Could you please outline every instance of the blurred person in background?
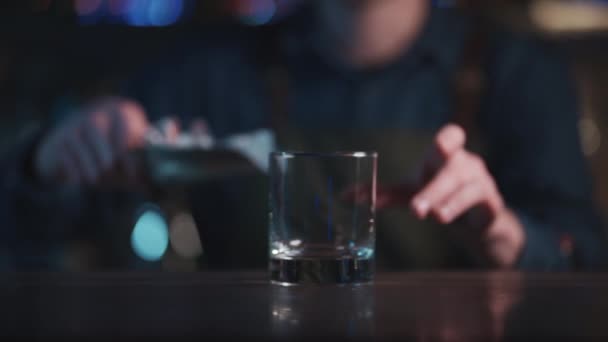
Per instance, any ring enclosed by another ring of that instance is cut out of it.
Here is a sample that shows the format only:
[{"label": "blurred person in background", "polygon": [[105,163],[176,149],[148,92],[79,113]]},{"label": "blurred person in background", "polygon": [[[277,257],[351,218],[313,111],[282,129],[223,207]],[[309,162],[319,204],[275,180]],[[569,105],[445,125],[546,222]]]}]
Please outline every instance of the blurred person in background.
[{"label": "blurred person in background", "polygon": [[[18,161],[11,160],[8,191],[12,197],[16,219],[15,246],[26,255],[42,246],[86,232],[97,236],[117,225],[118,212],[131,212],[143,198],[134,185],[141,179],[130,152],[145,147],[145,134],[160,117],[175,116],[184,124],[201,117],[217,137],[267,127],[276,131],[279,149],[370,149],[380,151],[380,176],[377,255],[379,269],[490,268],[534,270],[566,270],[603,267],[605,258],[603,230],[591,199],[591,184],[579,143],[577,128],[577,93],[566,62],[551,46],[499,30],[488,32],[479,41],[473,19],[455,10],[436,9],[427,0],[342,0],[338,1],[309,1],[271,33],[236,29],[212,34],[176,47],[170,55],[133,76],[117,96],[74,105],[72,110],[65,110],[20,152]],[[193,188],[190,197],[200,231],[209,267],[265,267],[267,237],[264,175],[214,182]],[[459,93],[471,83],[453,83],[472,59],[480,66],[483,89],[478,98]],[[112,190],[107,184],[114,178],[131,185]],[[49,259],[46,254],[35,260],[42,268]]]}]

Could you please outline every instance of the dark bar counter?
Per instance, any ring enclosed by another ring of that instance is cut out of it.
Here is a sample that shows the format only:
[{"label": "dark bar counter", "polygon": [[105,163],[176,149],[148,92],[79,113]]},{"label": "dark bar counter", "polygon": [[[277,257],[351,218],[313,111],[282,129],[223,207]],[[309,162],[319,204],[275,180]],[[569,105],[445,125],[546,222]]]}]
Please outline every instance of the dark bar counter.
[{"label": "dark bar counter", "polygon": [[129,338],[259,338],[279,340],[283,339],[325,337],[354,340],[396,338],[413,341],[528,340],[608,340],[608,274],[536,273],[380,273],[372,284],[355,286],[296,286],[286,287],[270,284],[264,271],[238,272],[146,273],[26,273],[4,274],[0,282],[0,336],[7,337],[49,339],[83,337],[103,340]]}]

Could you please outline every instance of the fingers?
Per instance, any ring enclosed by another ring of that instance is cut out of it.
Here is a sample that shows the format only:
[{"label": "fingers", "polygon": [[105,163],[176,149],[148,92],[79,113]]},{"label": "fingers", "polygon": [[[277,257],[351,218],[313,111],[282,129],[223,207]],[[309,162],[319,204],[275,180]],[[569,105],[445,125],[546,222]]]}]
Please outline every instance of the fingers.
[{"label": "fingers", "polygon": [[145,136],[149,128],[149,123],[142,107],[132,101],[113,99],[113,101],[105,101],[99,110],[105,112],[109,122],[109,130],[108,135],[113,142],[113,146],[116,153],[121,154],[128,150],[134,149],[143,146],[145,140]]},{"label": "fingers", "polygon": [[429,182],[443,165],[456,153],[464,149],[466,141],[466,135],[464,131],[460,126],[453,124],[448,124],[441,129],[435,136],[433,143],[427,156],[416,172],[416,180],[419,185]]},{"label": "fingers", "polygon": [[83,140],[79,139],[79,135],[73,134],[66,138],[65,148],[68,155],[67,160],[72,160],[78,173],[78,181],[84,181],[89,184],[93,184],[96,182],[99,175],[99,169],[94,157],[93,156],[93,152]]},{"label": "fingers", "polygon": [[180,133],[180,127],[179,122],[176,118],[170,117],[171,118],[166,118],[161,121],[160,125],[161,131],[163,135],[166,142],[170,144],[174,144],[176,143]]},{"label": "fingers", "polygon": [[87,143],[90,150],[96,162],[96,164],[99,169],[100,173],[102,173],[110,169],[113,163],[113,152],[110,143],[100,131],[98,127],[87,123],[83,129],[83,139],[85,143]]},{"label": "fingers", "polygon": [[108,114],[110,119],[110,123],[109,138],[112,143],[112,147],[116,158],[121,158],[123,154],[125,154],[128,148],[128,127],[126,123],[123,119],[118,107],[110,107]]},{"label": "fingers", "polygon": [[113,150],[112,145],[108,138],[108,134],[110,129],[110,119],[108,113],[102,111],[91,114],[74,129],[67,138],[68,142],[68,148],[71,154],[71,158],[76,167],[79,172],[79,179],[89,184],[96,184],[105,172],[111,169],[115,163],[115,154]]},{"label": "fingers", "polygon": [[126,136],[127,148],[130,150],[139,148],[143,146],[145,142],[145,136],[149,129],[150,125],[147,119],[144,109],[138,104],[132,101],[123,101],[119,106],[120,118],[123,122],[126,128],[127,138]]},{"label": "fingers", "polygon": [[411,204],[414,214],[420,219],[426,218],[429,213],[440,204],[449,196],[457,190],[464,183],[468,182],[473,174],[467,170],[466,164],[467,152],[461,151],[449,160],[447,163],[421,191],[413,197]]},{"label": "fingers", "polygon": [[485,198],[485,188],[478,182],[473,181],[465,184],[459,189],[449,196],[440,204],[433,209],[433,212],[439,221],[444,224],[452,223],[455,219],[459,217],[471,208],[483,202]]},{"label": "fingers", "polygon": [[[493,179],[481,158],[464,150],[462,150],[451,157],[433,178],[412,200],[411,204],[413,212],[418,218],[423,219],[432,214],[440,223],[449,224],[466,213],[479,212],[482,218],[473,221],[478,222],[485,222],[491,219],[504,208],[504,203]],[[472,209],[482,209],[477,211]]]},{"label": "fingers", "polygon": [[35,169],[37,176],[46,181],[67,181],[71,183],[97,183],[105,172],[117,166],[121,160],[124,160],[125,169],[133,171],[134,163],[126,158],[130,150],[143,146],[144,138],[149,126],[146,116],[142,108],[134,102],[115,98],[108,98],[97,102],[83,109],[81,113],[68,121],[62,126],[48,135],[35,152]]},{"label": "fingers", "polygon": [[439,167],[454,154],[464,149],[466,141],[466,135],[464,131],[460,126],[453,124],[449,124],[445,126],[436,134],[430,156],[427,161],[428,168],[435,170]]},{"label": "fingers", "polygon": [[116,99],[112,99],[104,104],[103,108],[110,120],[108,136],[110,141],[107,145],[112,147],[113,155],[113,165],[121,176],[124,176],[123,180],[130,183],[137,179],[137,163],[135,159],[131,154],[131,151],[142,147],[145,143],[145,137],[149,130],[150,126],[144,111],[142,107],[135,102],[126,100]]},{"label": "fingers", "polygon": [[437,133],[435,140],[435,147],[438,154],[445,159],[449,158],[453,154],[463,149],[466,141],[466,136],[464,130],[460,126],[453,124],[448,124]]},{"label": "fingers", "polygon": [[[442,201],[459,187],[461,183],[467,180],[468,174],[460,165],[466,154],[464,148],[466,137],[464,130],[457,125],[449,124],[440,130],[436,136],[431,154],[427,160],[424,168],[426,172],[431,174],[431,180],[414,199],[417,189],[415,184],[402,184],[391,186],[378,186],[375,206],[380,209],[411,203],[416,214],[421,219],[427,216],[433,207]],[[348,190],[345,194],[345,199],[363,202],[369,201],[369,187],[359,186]]]}]

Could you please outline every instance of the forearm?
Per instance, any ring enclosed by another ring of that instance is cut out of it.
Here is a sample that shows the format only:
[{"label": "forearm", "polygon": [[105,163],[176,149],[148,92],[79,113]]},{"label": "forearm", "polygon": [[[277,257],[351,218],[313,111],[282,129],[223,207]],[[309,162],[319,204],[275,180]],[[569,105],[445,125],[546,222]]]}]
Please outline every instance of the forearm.
[{"label": "forearm", "polygon": [[483,229],[486,234],[482,234],[483,246],[482,250],[485,251],[485,259],[489,262],[491,266],[501,269],[514,269],[526,245],[526,235],[523,224],[514,211],[506,207],[499,211],[489,225]]},{"label": "forearm", "polygon": [[39,129],[15,144],[11,151],[4,155],[0,161],[1,165],[1,188],[2,198],[5,203],[3,216],[6,223],[2,231],[3,239],[9,247],[14,247],[22,242],[35,240],[46,241],[53,239],[60,239],[68,233],[70,222],[76,221],[83,209],[82,192],[77,188],[72,188],[43,184],[37,181],[30,167],[31,156],[41,137],[44,133],[44,129]]}]

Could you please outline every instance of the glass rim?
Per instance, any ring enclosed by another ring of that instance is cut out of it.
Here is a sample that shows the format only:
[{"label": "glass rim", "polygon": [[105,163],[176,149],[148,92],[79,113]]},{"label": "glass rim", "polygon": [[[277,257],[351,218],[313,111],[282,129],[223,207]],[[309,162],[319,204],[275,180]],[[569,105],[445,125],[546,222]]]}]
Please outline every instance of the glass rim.
[{"label": "glass rim", "polygon": [[375,151],[345,151],[323,152],[292,151],[274,151],[270,153],[270,157],[281,157],[285,158],[306,157],[341,157],[364,158],[377,158],[379,154]]}]

